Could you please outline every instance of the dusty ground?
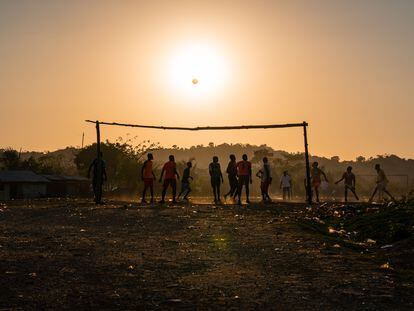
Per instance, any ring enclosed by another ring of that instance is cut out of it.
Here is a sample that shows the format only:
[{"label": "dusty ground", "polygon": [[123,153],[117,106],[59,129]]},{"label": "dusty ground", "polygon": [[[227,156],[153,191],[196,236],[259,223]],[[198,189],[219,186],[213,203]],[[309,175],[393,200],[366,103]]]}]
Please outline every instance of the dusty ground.
[{"label": "dusty ground", "polygon": [[412,282],[403,278],[391,269],[381,269],[382,260],[372,252],[361,252],[337,245],[321,236],[302,229],[297,222],[305,212],[305,205],[253,205],[248,207],[222,206],[214,208],[210,205],[144,206],[120,202],[114,202],[98,207],[85,201],[64,201],[21,203],[0,207],[0,309],[194,309],[336,309],[414,309],[414,288]]}]

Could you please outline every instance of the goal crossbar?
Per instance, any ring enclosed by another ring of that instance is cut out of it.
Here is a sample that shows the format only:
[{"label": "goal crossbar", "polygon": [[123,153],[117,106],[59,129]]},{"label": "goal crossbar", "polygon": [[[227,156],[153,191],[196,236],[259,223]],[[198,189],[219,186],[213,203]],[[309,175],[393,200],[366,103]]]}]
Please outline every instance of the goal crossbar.
[{"label": "goal crossbar", "polygon": [[128,127],[141,128],[155,129],[170,130],[185,130],[189,131],[212,130],[230,130],[253,129],[261,129],[282,128],[299,127],[308,126],[307,122],[297,123],[280,124],[258,125],[251,125],[229,126],[208,126],[188,127],[166,126],[144,125],[132,124],[113,122],[106,122],[100,121],[84,120],[87,122],[96,124],[98,121],[100,125],[107,125]]}]

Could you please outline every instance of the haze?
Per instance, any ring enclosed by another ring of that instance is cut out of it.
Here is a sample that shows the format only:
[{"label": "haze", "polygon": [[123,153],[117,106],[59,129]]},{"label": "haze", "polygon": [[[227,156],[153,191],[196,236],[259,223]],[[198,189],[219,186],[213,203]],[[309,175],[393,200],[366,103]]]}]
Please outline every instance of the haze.
[{"label": "haze", "polygon": [[[94,141],[94,127],[85,123],[85,119],[156,125],[198,126],[282,123],[308,121],[310,150],[312,154],[328,156],[337,155],[344,159],[390,153],[413,158],[412,138],[414,127],[414,1],[408,1],[104,1],[0,1],[0,146],[28,150],[52,150],[70,145],[79,146],[84,131],[86,144]],[[295,129],[227,132],[182,133],[103,127],[103,139],[129,135],[160,142],[164,146],[188,146],[213,142],[268,144],[274,148],[289,151],[303,151],[303,133]],[[191,76],[191,70],[177,70],[170,76],[170,64],[176,55],[194,55],[192,48],[201,46],[210,54],[194,62],[211,64],[209,57],[214,54],[218,60],[215,66],[204,66],[213,72],[205,77]],[[194,78],[198,79],[197,86],[191,82]]]}]

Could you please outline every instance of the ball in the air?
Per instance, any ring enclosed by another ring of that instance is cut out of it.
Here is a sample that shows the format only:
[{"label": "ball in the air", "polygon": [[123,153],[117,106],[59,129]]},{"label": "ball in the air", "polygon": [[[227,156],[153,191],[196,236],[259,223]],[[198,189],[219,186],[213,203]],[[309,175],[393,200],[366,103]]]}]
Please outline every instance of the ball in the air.
[{"label": "ball in the air", "polygon": [[192,78],[192,82],[195,86],[195,84],[198,84],[198,80],[194,78],[193,80]]}]

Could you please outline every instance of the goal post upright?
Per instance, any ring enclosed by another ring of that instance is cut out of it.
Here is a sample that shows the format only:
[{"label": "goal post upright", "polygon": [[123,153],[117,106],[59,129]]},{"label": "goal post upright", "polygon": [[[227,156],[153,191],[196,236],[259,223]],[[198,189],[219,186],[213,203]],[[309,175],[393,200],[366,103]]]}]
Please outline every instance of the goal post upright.
[{"label": "goal post upright", "polygon": [[[271,129],[280,128],[303,127],[305,157],[306,179],[306,199],[307,203],[312,204],[311,180],[310,173],[310,169],[308,145],[307,131],[308,123],[304,121],[301,123],[275,124],[261,125],[252,125],[230,126],[213,126],[191,127],[178,127],[166,126],[144,125],[111,122],[84,120],[89,123],[95,123],[96,127],[97,141],[97,159],[101,161],[101,148],[100,125],[105,125],[152,129],[173,130],[200,131],[203,130],[231,130],[254,129]],[[102,193],[102,177],[100,173],[97,181],[99,201]]]},{"label": "goal post upright", "polygon": [[311,183],[310,168],[309,155],[308,148],[307,129],[308,124],[304,121],[303,124],[304,143],[305,155],[306,176],[306,192],[307,200],[308,204],[312,204],[312,196]]},{"label": "goal post upright", "polygon": [[97,172],[97,176],[95,176],[96,180],[96,184],[94,186],[96,187],[95,192],[96,190],[95,199],[95,203],[97,204],[101,203],[102,191],[102,167],[101,163],[102,159],[101,154],[101,146],[100,127],[100,123],[97,119],[97,121],[95,121],[96,129],[96,134],[97,140],[96,144],[97,144],[96,150],[97,154],[96,158],[97,160],[97,166],[96,168]]}]

